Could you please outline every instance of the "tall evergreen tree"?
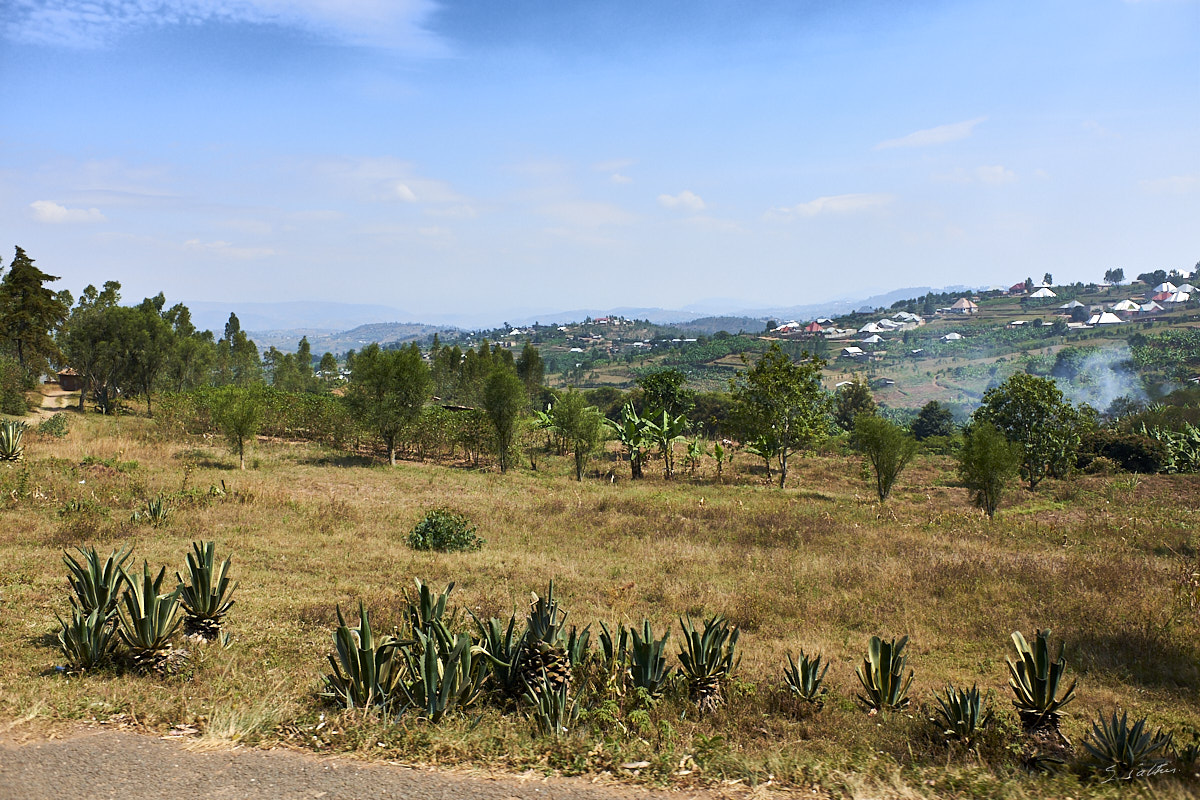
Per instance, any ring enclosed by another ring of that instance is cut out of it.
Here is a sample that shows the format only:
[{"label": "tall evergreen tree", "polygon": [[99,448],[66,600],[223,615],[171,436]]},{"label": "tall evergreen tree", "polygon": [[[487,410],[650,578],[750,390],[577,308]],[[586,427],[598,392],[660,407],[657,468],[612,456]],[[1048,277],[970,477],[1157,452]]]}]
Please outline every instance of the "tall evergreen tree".
[{"label": "tall evergreen tree", "polygon": [[23,370],[34,376],[49,370],[51,362],[62,356],[52,336],[68,316],[70,306],[64,301],[64,297],[53,292],[44,285],[57,281],[58,277],[46,274],[36,267],[33,260],[18,246],[13,260],[0,282],[0,342],[12,352]]}]

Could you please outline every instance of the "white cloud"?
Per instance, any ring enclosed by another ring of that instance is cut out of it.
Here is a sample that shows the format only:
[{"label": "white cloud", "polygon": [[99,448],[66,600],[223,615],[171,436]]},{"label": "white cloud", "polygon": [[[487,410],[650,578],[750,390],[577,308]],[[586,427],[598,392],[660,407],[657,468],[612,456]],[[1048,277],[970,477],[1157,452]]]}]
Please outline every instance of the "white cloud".
[{"label": "white cloud", "polygon": [[979,116],[978,118],[917,131],[896,139],[885,140],[874,146],[876,150],[904,147],[921,147],[938,145],[960,140],[969,137],[975,127],[988,118]]},{"label": "white cloud", "polygon": [[1185,194],[1195,190],[1200,186],[1200,178],[1196,175],[1180,175],[1139,181],[1139,187],[1144,191],[1151,194],[1165,194],[1174,195]]},{"label": "white cloud", "polygon": [[675,195],[671,195],[663,194],[658,196],[658,200],[659,204],[667,208],[679,208],[691,211],[700,211],[706,208],[705,202],[696,194],[688,190],[684,190]]},{"label": "white cloud", "polygon": [[250,260],[259,259],[275,255],[277,251],[268,247],[238,247],[227,241],[219,241],[203,242],[198,239],[191,239],[184,242],[185,249],[200,251],[235,260]]},{"label": "white cloud", "polygon": [[632,178],[615,171],[610,177],[610,181],[615,184],[628,184],[633,182]]},{"label": "white cloud", "polygon": [[30,204],[35,219],[40,222],[56,224],[63,223],[90,223],[106,221],[106,218],[98,208],[78,209],[71,209],[53,202],[45,200],[39,200]]},{"label": "white cloud", "polygon": [[9,0],[0,29],[5,37],[27,43],[82,48],[110,46],[124,35],[147,29],[215,23],[273,25],[298,29],[351,44],[401,49],[416,55],[443,55],[448,49],[426,26],[437,7],[435,0],[154,0],[105,0]]},{"label": "white cloud", "polygon": [[409,186],[402,182],[397,181],[393,187],[393,192],[396,198],[404,202],[411,203],[417,202],[417,196]]},{"label": "white cloud", "polygon": [[851,193],[839,195],[818,197],[813,200],[790,207],[774,209],[771,215],[787,218],[795,216],[810,217],[822,214],[843,214],[859,212],[884,206],[895,200],[893,195],[880,193]]}]

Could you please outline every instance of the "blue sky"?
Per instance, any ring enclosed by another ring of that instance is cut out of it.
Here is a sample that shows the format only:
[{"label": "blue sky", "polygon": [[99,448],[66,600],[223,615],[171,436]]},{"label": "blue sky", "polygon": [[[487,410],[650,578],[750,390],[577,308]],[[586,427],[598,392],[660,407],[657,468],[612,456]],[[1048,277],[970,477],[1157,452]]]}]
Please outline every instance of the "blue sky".
[{"label": "blue sky", "polygon": [[489,0],[3,0],[0,33],[0,251],[6,263],[18,244],[74,293],[91,281],[120,280],[130,301],[163,290],[170,300],[321,300],[389,304],[420,315],[456,313],[502,318],[540,310],[624,305],[674,307],[723,297],[729,309],[800,304],[912,285],[1007,284],[1050,271],[1058,281],[1095,280],[1106,270],[1190,269],[1200,258],[1200,0],[1057,0],[668,2]]}]

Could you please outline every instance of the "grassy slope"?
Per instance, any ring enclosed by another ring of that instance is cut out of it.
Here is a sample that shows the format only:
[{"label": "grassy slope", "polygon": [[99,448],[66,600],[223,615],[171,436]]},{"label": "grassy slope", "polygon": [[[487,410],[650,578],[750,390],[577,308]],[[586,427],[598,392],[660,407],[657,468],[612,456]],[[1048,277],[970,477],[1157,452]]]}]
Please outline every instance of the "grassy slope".
[{"label": "grassy slope", "polygon": [[[320,749],[354,750],[418,761],[593,771],[644,758],[653,762],[641,775],[656,780],[738,778],[856,793],[864,780],[899,784],[940,796],[1046,796],[1081,792],[1073,777],[1044,780],[1020,776],[1001,736],[978,756],[947,753],[917,709],[880,721],[856,709],[854,672],[870,635],[910,636],[915,698],[925,704],[948,682],[992,689],[1010,729],[1005,666],[1010,631],[1049,627],[1062,639],[1081,686],[1064,729],[1078,743],[1097,710],[1119,706],[1169,728],[1200,725],[1195,619],[1170,624],[1175,557],[1170,552],[1197,546],[1198,477],[1085,477],[1027,492],[1015,488],[993,524],[971,511],[942,459],[918,460],[883,510],[871,501],[855,459],[828,455],[799,462],[788,491],[770,488],[742,462],[725,481],[571,482],[566,462],[503,475],[422,464],[372,466],[302,445],[262,444],[255,453],[260,468],[240,474],[220,450],[160,441],[146,420],[72,417],[73,430],[64,441],[30,436],[25,465],[0,464],[0,610],[0,721],[33,714],[51,720],[130,718],[157,731],[186,722],[219,739],[285,740]],[[336,606],[352,607],[363,597],[385,628],[397,622],[401,594],[415,576],[437,585],[456,580],[454,599],[482,616],[506,615],[553,577],[572,623],[652,621],[673,628],[671,652],[678,648],[677,614],[723,612],[743,628],[741,686],[725,709],[700,722],[676,699],[620,726],[596,719],[594,733],[548,748],[529,738],[527,722],[489,710],[476,728],[466,718],[434,730],[414,720],[394,727],[336,716],[318,730],[319,714],[334,714],[317,696]],[[102,550],[133,543],[136,559],[181,570],[190,541],[215,538],[220,555],[232,552],[241,586],[229,624],[234,645],[200,651],[191,680],[99,675],[68,679],[56,674],[55,615],[68,611],[61,548],[90,543]],[[469,512],[488,542],[481,552],[462,555],[417,554],[403,546],[404,536],[426,508],[445,503]],[[776,691],[784,652],[803,649],[831,658],[832,701],[819,713],[797,709]],[[223,478],[239,495],[179,507],[169,525],[157,530],[128,523],[130,510],[150,495],[218,484]],[[80,465],[89,456],[139,463],[133,469]],[[1174,797],[1187,793],[1162,779],[1154,787]],[[71,500],[91,501],[93,510],[63,511]],[[692,775],[672,778],[682,762]]]}]

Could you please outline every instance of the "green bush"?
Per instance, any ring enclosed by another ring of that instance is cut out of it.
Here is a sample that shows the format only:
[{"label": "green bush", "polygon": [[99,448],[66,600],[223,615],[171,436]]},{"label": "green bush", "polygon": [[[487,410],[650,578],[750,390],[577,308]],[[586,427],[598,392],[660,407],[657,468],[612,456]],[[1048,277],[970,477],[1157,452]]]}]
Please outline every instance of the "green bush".
[{"label": "green bush", "polygon": [[5,356],[0,356],[0,413],[15,416],[23,416],[29,410],[23,392],[29,388],[27,377],[16,360]]},{"label": "green bush", "polygon": [[1152,474],[1162,471],[1171,458],[1166,445],[1152,437],[1110,429],[1099,429],[1084,438],[1077,466],[1089,472],[1097,472],[1092,467],[1094,461],[1105,459],[1112,462],[1121,469],[1130,472]]},{"label": "green bush", "polygon": [[486,541],[476,535],[476,528],[465,515],[446,508],[439,508],[428,512],[408,535],[408,546],[418,550],[434,550],[444,552],[457,552],[479,550]]},{"label": "green bush", "polygon": [[57,412],[50,417],[42,421],[37,427],[37,433],[40,435],[62,438],[66,436],[68,432],[68,418],[66,412]]}]

